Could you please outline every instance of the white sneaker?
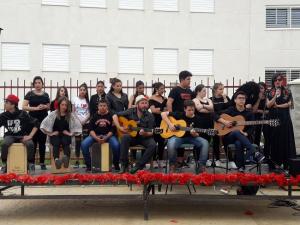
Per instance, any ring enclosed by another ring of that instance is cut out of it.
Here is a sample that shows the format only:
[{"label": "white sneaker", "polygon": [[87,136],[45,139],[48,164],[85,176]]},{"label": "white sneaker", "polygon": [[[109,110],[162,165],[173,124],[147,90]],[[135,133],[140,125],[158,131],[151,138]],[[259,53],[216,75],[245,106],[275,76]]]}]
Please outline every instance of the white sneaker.
[{"label": "white sneaker", "polygon": [[230,161],[228,164],[229,169],[237,169],[237,167],[234,161]]},{"label": "white sneaker", "polygon": [[216,160],[215,163],[215,164],[217,167],[221,167],[222,165],[221,161],[220,160]]},{"label": "white sneaker", "polygon": [[210,167],[212,165],[212,161],[211,160],[207,160],[206,165],[208,167]]}]

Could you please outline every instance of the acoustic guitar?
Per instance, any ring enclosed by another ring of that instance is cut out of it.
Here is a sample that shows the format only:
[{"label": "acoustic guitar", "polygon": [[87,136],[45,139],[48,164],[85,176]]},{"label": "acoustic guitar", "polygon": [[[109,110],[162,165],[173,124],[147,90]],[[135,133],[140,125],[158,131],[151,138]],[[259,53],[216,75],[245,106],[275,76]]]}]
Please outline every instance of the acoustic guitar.
[{"label": "acoustic guitar", "polygon": [[213,129],[206,129],[190,127],[187,127],[186,121],[182,120],[177,120],[173,117],[168,117],[172,124],[175,126],[176,130],[177,131],[171,131],[168,125],[163,119],[160,126],[162,133],[160,134],[163,138],[167,139],[173,136],[179,137],[183,137],[185,133],[185,132],[189,132],[192,130],[193,130],[198,133],[204,133],[210,135],[208,136],[212,136],[216,135],[217,131]]},{"label": "acoustic guitar", "polygon": [[[132,137],[136,137],[139,131],[143,129],[146,132],[153,132],[153,134],[159,134],[163,131],[159,128],[154,128],[154,129],[139,127],[136,121],[132,120],[128,120],[128,119],[122,116],[118,117],[120,125],[120,126],[125,128],[128,130],[128,134]],[[121,137],[125,134],[118,129],[117,130],[118,137]]]},{"label": "acoustic guitar", "polygon": [[223,124],[219,122],[215,122],[214,125],[214,129],[218,131],[218,135],[220,136],[223,136],[235,130],[238,130],[243,131],[245,127],[245,126],[254,125],[261,125],[263,124],[268,125],[272,127],[275,127],[279,125],[280,124],[278,119],[264,120],[250,121],[246,121],[244,117],[240,115],[236,116],[233,117],[227,114],[223,114],[219,117],[222,118],[225,120],[233,122],[232,123],[232,127],[227,127]]}]

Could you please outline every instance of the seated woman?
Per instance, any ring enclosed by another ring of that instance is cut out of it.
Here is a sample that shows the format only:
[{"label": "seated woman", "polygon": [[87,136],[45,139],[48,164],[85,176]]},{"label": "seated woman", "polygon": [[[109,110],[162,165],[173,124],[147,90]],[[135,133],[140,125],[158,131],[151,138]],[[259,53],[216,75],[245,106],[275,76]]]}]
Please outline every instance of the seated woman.
[{"label": "seated woman", "polygon": [[[80,122],[77,118],[71,111],[70,102],[66,97],[61,97],[58,101],[58,109],[50,113],[42,122],[40,127],[42,131],[49,136],[51,145],[53,146],[53,157],[55,161],[55,165],[57,169],[61,169],[62,163],[66,169],[69,165],[70,153],[71,137],[82,134],[82,127]],[[61,145],[63,147],[64,155],[61,160],[59,157],[59,149]]]},{"label": "seated woman", "polygon": [[120,145],[116,137],[113,132],[114,129],[112,116],[109,110],[108,106],[108,102],[104,99],[103,99],[98,102],[98,110],[93,116],[90,122],[89,136],[85,138],[81,144],[82,151],[85,161],[88,173],[91,169],[91,159],[89,149],[93,143],[97,142],[100,144],[108,142],[113,152],[113,161],[115,172],[120,170],[119,164],[120,150]]}]

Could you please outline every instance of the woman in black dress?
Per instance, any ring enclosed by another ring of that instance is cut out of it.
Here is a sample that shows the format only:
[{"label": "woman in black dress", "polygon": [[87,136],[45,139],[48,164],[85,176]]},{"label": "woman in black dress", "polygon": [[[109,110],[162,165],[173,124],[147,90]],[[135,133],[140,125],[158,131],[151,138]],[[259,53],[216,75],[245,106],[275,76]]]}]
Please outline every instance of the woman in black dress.
[{"label": "woman in black dress", "polygon": [[276,127],[270,127],[270,153],[271,159],[274,165],[271,166],[271,170],[283,164],[284,169],[288,169],[288,158],[296,158],[296,152],[294,136],[293,127],[290,115],[290,109],[292,105],[292,95],[290,91],[283,85],[283,76],[280,74],[275,74],[272,79],[272,88],[268,94],[267,105],[269,109],[269,115],[270,119],[280,119],[280,125]]},{"label": "woman in black dress", "polygon": [[[165,93],[165,87],[161,82],[157,82],[152,85],[153,89],[153,91],[152,95],[149,100],[149,103],[150,109],[155,119],[155,125],[156,127],[160,127],[161,120],[162,120],[161,116],[161,112],[165,111],[166,109],[167,98],[162,95]],[[155,133],[154,138],[158,145],[157,149],[157,153],[155,159],[159,160],[158,161],[158,166],[161,167],[162,162],[163,158],[164,150],[166,144],[165,139],[164,139],[159,135],[161,134],[156,134]]]},{"label": "woman in black dress", "polygon": [[[221,83],[215,83],[212,90],[212,96],[210,99],[212,100],[214,108],[214,113],[220,114],[220,113],[228,108],[231,104],[230,99],[224,92],[224,85]],[[220,137],[217,135],[216,134],[213,138],[213,152],[215,160],[216,160],[215,163],[218,167],[222,166],[220,159]]]},{"label": "woman in black dress", "polygon": [[[44,84],[43,79],[39,76],[35,76],[32,84],[34,88],[34,90],[30,91],[25,95],[23,103],[23,110],[24,110],[28,111],[30,116],[37,119],[41,123],[46,116],[47,118],[49,107],[50,109],[50,101],[49,96],[43,89]],[[40,165],[42,170],[46,170],[45,159],[45,151],[46,147],[45,145],[47,136],[39,129],[34,136],[33,139],[35,150],[36,151],[37,147],[37,143],[39,147]]]}]

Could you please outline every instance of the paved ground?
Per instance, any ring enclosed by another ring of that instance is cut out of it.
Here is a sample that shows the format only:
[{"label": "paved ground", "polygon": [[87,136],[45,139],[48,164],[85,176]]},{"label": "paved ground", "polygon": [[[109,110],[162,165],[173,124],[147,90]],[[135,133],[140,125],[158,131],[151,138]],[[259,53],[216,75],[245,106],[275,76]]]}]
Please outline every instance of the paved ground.
[{"label": "paved ground", "polygon": [[[130,196],[126,199],[86,200],[0,200],[0,224],[36,224],[41,225],[54,224],[71,225],[98,224],[176,224],[218,224],[223,225],[228,224],[232,225],[237,224],[253,224],[268,225],[299,224],[300,220],[300,211],[298,216],[293,215],[296,211],[290,208],[283,207],[279,208],[267,208],[271,201],[267,200],[217,200],[179,199],[171,196],[172,193],[187,193],[186,187],[180,186],[175,186],[167,201],[158,199],[150,201],[150,221],[143,221],[143,203],[140,197]],[[70,187],[42,188],[34,187],[25,189],[25,194],[105,194],[130,194],[141,193],[141,187],[134,187],[131,192],[127,186],[99,186],[91,187],[81,186],[79,187]],[[220,194],[220,188],[225,186],[218,186],[216,187],[197,187],[197,194],[203,193]],[[262,188],[258,195],[285,194],[287,192],[274,187],[274,188]],[[16,193],[20,193],[20,189],[14,189],[6,190],[4,194],[14,195]],[[235,194],[235,189],[231,189],[230,194]]]}]

